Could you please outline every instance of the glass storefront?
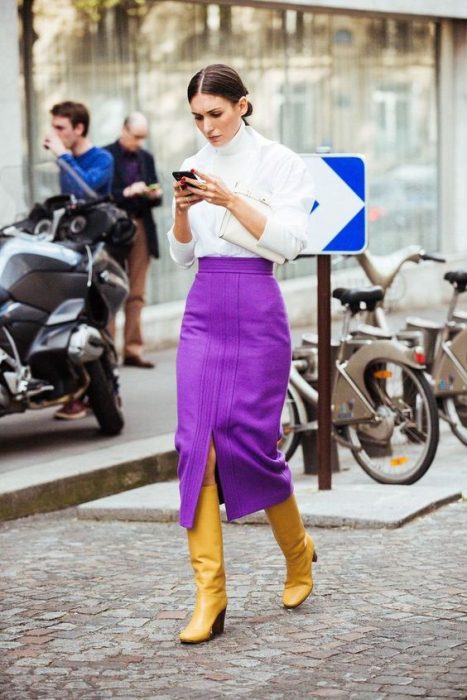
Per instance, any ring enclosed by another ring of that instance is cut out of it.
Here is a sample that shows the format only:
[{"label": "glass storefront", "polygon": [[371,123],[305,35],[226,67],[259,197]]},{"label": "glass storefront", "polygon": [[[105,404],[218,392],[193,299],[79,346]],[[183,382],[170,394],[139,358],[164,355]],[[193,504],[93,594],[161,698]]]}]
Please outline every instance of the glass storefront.
[{"label": "glass storefront", "polygon": [[[151,131],[148,147],[155,153],[161,181],[166,191],[165,206],[156,211],[163,255],[153,266],[150,295],[152,301],[162,302],[183,298],[192,276],[176,268],[169,257],[165,235],[171,216],[171,171],[201,145],[185,98],[188,80],[198,69],[212,62],[228,62],[239,71],[249,89],[254,111],[251,124],[265,135],[283,142],[298,152],[314,152],[318,146],[328,146],[335,152],[365,153],[368,169],[370,249],[379,254],[416,241],[432,251],[437,245],[436,23],[428,21],[354,17],[332,14],[147,0],[146,5],[130,14],[121,7],[111,8],[95,23],[74,8],[72,0],[35,0],[30,31],[23,20],[23,58],[32,65],[32,80],[24,80],[31,154],[34,164],[45,159],[40,143],[49,123],[48,109],[57,101],[72,99],[86,102],[92,113],[92,140],[98,146],[116,139],[125,114],[139,108],[150,119]],[[311,266],[304,261],[284,266],[281,277],[299,277]]]}]

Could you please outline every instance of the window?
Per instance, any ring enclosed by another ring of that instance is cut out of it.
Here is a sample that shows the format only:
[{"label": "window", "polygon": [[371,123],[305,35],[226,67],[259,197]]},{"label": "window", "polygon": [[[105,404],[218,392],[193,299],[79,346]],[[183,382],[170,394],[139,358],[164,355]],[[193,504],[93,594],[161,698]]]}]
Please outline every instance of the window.
[{"label": "window", "polygon": [[[92,140],[99,146],[116,139],[126,112],[138,108],[149,116],[152,129],[148,147],[154,152],[165,193],[165,205],[156,212],[163,257],[153,267],[151,298],[161,302],[183,297],[190,283],[190,274],[177,269],[168,255],[165,233],[171,218],[171,171],[200,146],[186,101],[187,80],[202,66],[212,62],[232,63],[239,71],[250,91],[254,112],[251,124],[264,134],[302,152],[314,151],[319,145],[330,145],[334,151],[364,153],[368,162],[370,248],[375,252],[386,252],[404,243],[417,242],[432,250],[437,244],[437,159],[435,24],[431,22],[353,17],[240,6],[222,6],[150,0],[137,12],[130,15],[120,6],[107,10],[96,25],[77,12],[71,0],[34,0],[34,37],[25,37],[26,47],[32,48],[33,68],[29,96],[33,162],[44,160],[41,141],[49,120],[48,111],[53,103],[66,98],[84,101],[92,112]],[[310,261],[285,266],[280,273],[284,278],[309,274]]]}]

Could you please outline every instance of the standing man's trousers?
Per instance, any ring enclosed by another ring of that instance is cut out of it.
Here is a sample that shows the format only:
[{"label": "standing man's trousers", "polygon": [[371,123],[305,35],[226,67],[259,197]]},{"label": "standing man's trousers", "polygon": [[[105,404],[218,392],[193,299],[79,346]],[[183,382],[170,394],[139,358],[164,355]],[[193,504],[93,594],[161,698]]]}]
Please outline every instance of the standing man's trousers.
[{"label": "standing man's trousers", "polygon": [[[141,314],[146,301],[145,296],[146,283],[150,260],[150,255],[145,231],[141,219],[133,219],[136,226],[136,236],[127,260],[127,270],[130,290],[125,304],[124,343],[123,358],[141,356],[143,348],[143,341],[141,325]],[[113,337],[115,337],[115,322],[113,318],[109,325],[109,329]]]}]

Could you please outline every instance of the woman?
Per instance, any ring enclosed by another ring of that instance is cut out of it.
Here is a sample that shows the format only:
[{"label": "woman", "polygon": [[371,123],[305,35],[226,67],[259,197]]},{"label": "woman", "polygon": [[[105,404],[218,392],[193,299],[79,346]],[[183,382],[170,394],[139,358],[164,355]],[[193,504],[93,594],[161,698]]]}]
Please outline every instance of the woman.
[{"label": "woman", "polygon": [[[196,604],[192,619],[179,636],[183,643],[203,642],[222,632],[227,603],[219,502],[225,502],[229,521],[264,508],[285,558],[288,567],[282,604],[289,609],[299,606],[311,592],[313,585],[311,567],[315,558],[313,541],[304,529],[294,497],[289,468],[277,446],[281,434],[280,421],[287,388],[291,357],[290,335],[285,308],[277,282],[273,276],[273,264],[260,255],[265,248],[289,259],[296,257],[306,244],[307,219],[313,200],[311,179],[301,159],[287,148],[266,139],[248,126],[245,118],[253,112],[242,80],[232,68],[218,63],[201,70],[189,81],[188,100],[197,126],[209,143],[195,155],[184,161],[181,168],[194,174],[174,184],[174,224],[168,234],[172,259],[186,269],[198,258],[198,273],[187,299],[177,358],[178,426],[176,435],[181,497],[180,524],[187,528],[189,548],[197,589]],[[258,255],[218,237],[219,227],[227,209],[257,240]],[[267,217],[235,193],[236,182],[250,186],[272,199],[272,213]]]}]

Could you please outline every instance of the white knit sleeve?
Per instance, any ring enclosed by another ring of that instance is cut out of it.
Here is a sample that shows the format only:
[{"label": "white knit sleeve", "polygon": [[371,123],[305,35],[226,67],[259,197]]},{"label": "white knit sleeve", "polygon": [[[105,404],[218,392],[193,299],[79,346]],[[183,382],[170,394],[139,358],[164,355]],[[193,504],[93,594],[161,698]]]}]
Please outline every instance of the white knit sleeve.
[{"label": "white knit sleeve", "polygon": [[278,160],[272,187],[272,211],[268,218],[263,232],[258,242],[258,248],[264,247],[284,256],[288,260],[294,259],[307,244],[307,231],[309,216],[314,199],[314,185],[311,175],[300,157],[288,149],[281,149],[280,159]]},{"label": "white knit sleeve", "polygon": [[[169,249],[171,258],[180,266],[186,269],[192,266],[195,260],[194,250],[195,248],[195,242],[194,238],[187,243],[178,242],[173,232],[173,224],[167,233],[167,235],[169,242]],[[187,170],[192,168],[191,159],[186,159],[180,166],[179,170]],[[175,216],[175,198],[172,199],[172,215]]]},{"label": "white knit sleeve", "polygon": [[195,248],[195,241],[193,239],[187,243],[180,243],[175,237],[173,233],[173,227],[167,233],[169,244],[170,256],[178,265],[186,269],[192,266],[195,260],[194,250]]}]

